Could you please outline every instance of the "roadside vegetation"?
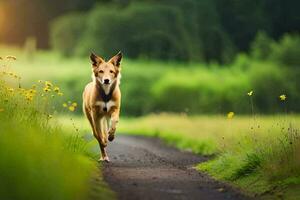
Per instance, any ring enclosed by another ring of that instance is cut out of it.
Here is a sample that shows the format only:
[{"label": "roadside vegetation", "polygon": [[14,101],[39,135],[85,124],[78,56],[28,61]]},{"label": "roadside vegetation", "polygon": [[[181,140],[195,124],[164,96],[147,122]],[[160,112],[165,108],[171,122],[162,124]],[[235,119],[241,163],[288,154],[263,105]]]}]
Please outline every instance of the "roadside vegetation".
[{"label": "roadside vegetation", "polygon": [[[276,193],[280,196],[284,195],[290,197],[300,195],[289,193],[297,191],[292,187],[299,187],[299,140],[299,117],[296,113],[300,111],[300,99],[299,88],[298,49],[299,35],[287,35],[278,41],[272,41],[263,33],[259,33],[253,43],[250,54],[239,54],[231,64],[223,65],[212,62],[206,64],[194,63],[169,62],[125,59],[122,65],[122,111],[119,132],[148,135],[162,138],[169,144],[204,155],[211,156],[212,160],[198,166],[198,169],[205,171],[216,178],[236,184],[252,194],[263,195]],[[91,80],[91,72],[88,55],[84,58],[71,58],[67,59],[55,52],[43,51],[30,51],[23,49],[2,46],[0,50],[0,55],[8,51],[20,58],[13,63],[16,70],[27,79],[21,79],[21,87],[30,88],[35,80],[55,80],[54,85],[58,85],[63,94],[63,98],[59,98],[58,92],[51,105],[55,107],[73,111],[71,116],[52,111],[43,112],[57,117],[62,127],[61,132],[74,132],[80,135],[84,135],[91,132],[88,124],[81,114],[81,109],[72,108],[74,101],[79,108],[81,104],[81,95],[84,85]],[[18,79],[16,79],[15,87],[19,88]],[[285,95],[285,100],[281,100],[281,95]],[[9,68],[13,64],[6,63]],[[50,122],[55,119],[46,119]]]},{"label": "roadside vegetation", "polygon": [[[58,99],[63,98],[63,91],[56,85],[49,81],[38,79],[26,87],[22,85],[26,80],[26,76],[20,73],[13,67],[18,60],[15,56],[1,56],[0,63],[0,173],[0,199],[61,199],[65,200],[82,199],[87,199],[90,191],[90,184],[92,177],[97,169],[92,155],[88,149],[87,143],[75,129],[69,130],[63,129],[57,122],[57,115],[63,106],[55,107],[53,103]],[[102,194],[107,196],[113,199],[113,195],[104,183],[100,189]],[[68,108],[72,110],[71,106],[75,107],[74,101]]]},{"label": "roadside vegetation", "polygon": [[300,163],[299,153],[300,143],[299,132],[300,117],[296,115],[291,115],[287,116],[281,115],[255,116],[255,120],[252,116],[245,116],[237,114],[233,116],[229,115],[230,119],[226,115],[198,116],[192,116],[169,114],[161,114],[129,119],[122,119],[120,123],[119,133],[138,134],[162,138],[167,143],[181,149],[191,151],[202,155],[206,155],[211,159],[207,162],[200,164],[197,168],[208,173],[218,179],[230,182],[240,187],[252,195],[279,195],[279,197],[300,197],[298,191],[300,183],[299,175]]}]

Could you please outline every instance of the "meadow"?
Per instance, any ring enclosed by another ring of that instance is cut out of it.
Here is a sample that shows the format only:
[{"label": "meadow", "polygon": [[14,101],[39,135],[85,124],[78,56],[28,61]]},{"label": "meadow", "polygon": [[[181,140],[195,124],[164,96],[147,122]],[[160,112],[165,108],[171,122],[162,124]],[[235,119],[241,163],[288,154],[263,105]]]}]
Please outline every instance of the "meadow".
[{"label": "meadow", "polygon": [[[88,150],[88,144],[78,132],[75,126],[69,131],[60,126],[54,114],[63,109],[53,107],[53,102],[58,98],[62,98],[63,92],[58,85],[54,85],[49,79],[47,81],[37,80],[31,83],[30,87],[25,87],[22,83],[26,77],[13,68],[18,57],[10,56],[1,57],[0,64],[0,154],[1,159],[0,164],[0,198],[3,199],[72,199],[87,199],[90,193],[90,183],[96,173],[99,177],[100,194],[112,199],[115,196],[101,179],[101,173],[98,175],[99,170],[94,159],[95,155]],[[72,102],[68,108],[69,112],[77,107],[76,103]],[[67,123],[73,124],[71,120]]]},{"label": "meadow", "polygon": [[[207,156],[210,160],[197,166],[199,170],[204,171],[216,178],[236,185],[253,195],[276,195],[280,197],[298,197],[297,190],[299,186],[299,146],[299,128],[300,117],[290,112],[298,109],[296,100],[297,93],[293,96],[293,82],[287,82],[282,76],[282,69],[273,63],[251,60],[246,56],[240,55],[232,66],[221,66],[215,63],[205,64],[182,63],[139,60],[136,61],[125,59],[122,68],[122,90],[123,94],[122,111],[122,118],[117,132],[123,134],[138,134],[161,138],[169,144],[188,151]],[[33,83],[38,84],[37,80],[42,80],[42,86],[51,79],[54,86],[58,85],[64,96],[49,96],[53,103],[46,114],[38,115],[32,121],[43,122],[60,134],[49,137],[66,147],[60,153],[64,154],[71,150],[71,155],[81,157],[87,167],[87,173],[92,171],[92,162],[88,158],[92,157],[89,152],[89,146],[95,145],[95,140],[88,143],[80,138],[91,132],[87,121],[82,117],[81,108],[81,93],[85,84],[90,81],[91,71],[88,58],[78,58],[66,59],[53,52],[39,51],[33,54],[23,51],[18,48],[2,47],[0,51],[0,56],[7,52],[18,57],[14,62],[3,60],[8,70],[21,75],[20,83],[21,87],[31,88]],[[39,141],[39,137],[48,138],[47,130],[38,130],[32,132],[38,132],[38,137],[31,137]],[[27,112],[20,111],[12,106],[3,110],[14,110],[21,116],[28,116]],[[6,80],[18,88],[18,79]],[[74,103],[78,104],[72,113],[69,108]],[[287,93],[287,99],[281,100],[279,96]],[[54,166],[53,173],[63,173]],[[80,183],[86,182],[89,176],[84,176]],[[28,168],[35,168],[34,164],[29,164]],[[260,115],[260,113],[271,113],[271,115]],[[67,145],[68,141],[75,144]],[[49,115],[54,119],[48,120]],[[109,194],[109,190],[103,189]],[[252,90],[251,95],[247,94]]]}]

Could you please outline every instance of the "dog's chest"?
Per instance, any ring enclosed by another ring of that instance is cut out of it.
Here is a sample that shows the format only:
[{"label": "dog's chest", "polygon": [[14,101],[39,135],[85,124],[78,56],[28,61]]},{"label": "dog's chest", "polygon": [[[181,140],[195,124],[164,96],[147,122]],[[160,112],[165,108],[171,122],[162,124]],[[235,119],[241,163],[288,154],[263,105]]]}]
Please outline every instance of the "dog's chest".
[{"label": "dog's chest", "polygon": [[107,102],[102,101],[98,101],[96,102],[96,106],[99,106],[101,111],[105,112],[109,112],[113,106],[114,107],[116,105],[114,101],[111,100]]}]

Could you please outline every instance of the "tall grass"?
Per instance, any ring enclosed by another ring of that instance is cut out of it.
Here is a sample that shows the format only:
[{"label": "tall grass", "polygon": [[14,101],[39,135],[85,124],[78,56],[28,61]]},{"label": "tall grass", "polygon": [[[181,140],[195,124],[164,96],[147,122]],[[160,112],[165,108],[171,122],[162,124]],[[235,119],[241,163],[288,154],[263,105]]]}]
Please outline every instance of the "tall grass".
[{"label": "tall grass", "polygon": [[236,114],[232,119],[228,119],[226,115],[212,116],[193,116],[169,114],[156,114],[134,119],[121,119],[119,131],[124,133],[137,134],[160,137],[170,144],[180,148],[204,155],[211,155],[213,159],[199,165],[198,169],[202,170],[219,179],[232,182],[252,193],[261,195],[267,192],[272,192],[274,188],[282,190],[293,186],[300,185],[300,161],[299,152],[300,144],[299,131],[300,117],[297,115],[279,115],[267,116],[255,115],[255,119],[251,116],[243,116]]},{"label": "tall grass", "polygon": [[[61,199],[63,200],[86,199],[89,193],[90,181],[93,171],[97,169],[92,159],[87,156],[88,152],[86,147],[86,143],[74,129],[69,133],[62,129],[55,120],[58,109],[54,108],[52,102],[57,98],[61,98],[60,91],[51,82],[40,81],[36,82],[29,88],[24,87],[22,83],[23,78],[15,73],[12,66],[16,62],[14,56],[0,59],[0,199]],[[112,194],[103,183],[102,193],[107,194],[108,198],[112,198]]]}]

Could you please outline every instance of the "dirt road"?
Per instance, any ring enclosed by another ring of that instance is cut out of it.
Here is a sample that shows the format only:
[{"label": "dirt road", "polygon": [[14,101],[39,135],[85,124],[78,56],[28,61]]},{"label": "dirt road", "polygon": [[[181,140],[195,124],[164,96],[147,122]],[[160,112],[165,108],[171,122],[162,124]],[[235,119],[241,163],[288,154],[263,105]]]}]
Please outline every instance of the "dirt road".
[{"label": "dirt road", "polygon": [[109,144],[108,151],[111,161],[110,163],[105,163],[103,169],[104,179],[117,194],[119,199],[124,200],[148,200],[153,199],[157,200],[161,199],[165,200],[172,199],[199,199],[203,200],[228,199],[249,199],[236,190],[224,184],[214,181],[206,175],[198,172],[193,168],[196,164],[205,160],[205,158],[187,152],[183,152],[171,147],[164,145],[159,139],[136,136],[128,136],[118,135],[115,140]]}]

